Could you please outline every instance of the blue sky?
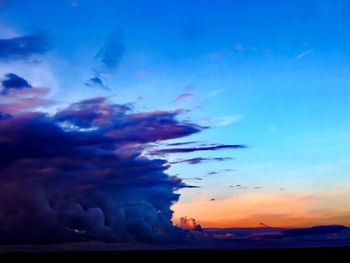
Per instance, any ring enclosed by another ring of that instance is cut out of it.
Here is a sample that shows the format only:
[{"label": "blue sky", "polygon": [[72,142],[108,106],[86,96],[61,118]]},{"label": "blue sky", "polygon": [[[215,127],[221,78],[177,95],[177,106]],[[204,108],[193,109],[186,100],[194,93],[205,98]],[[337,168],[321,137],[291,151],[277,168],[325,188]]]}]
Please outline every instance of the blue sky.
[{"label": "blue sky", "polygon": [[[330,199],[318,197],[325,192],[341,191],[337,199],[344,201],[347,197],[342,188],[349,184],[349,143],[350,119],[348,113],[350,102],[349,84],[350,38],[349,2],[337,0],[297,1],[98,1],[89,0],[35,1],[14,1],[4,1],[0,11],[0,37],[5,39],[39,32],[47,36],[51,49],[41,63],[29,66],[21,62],[4,65],[0,73],[5,74],[8,70],[16,71],[36,85],[52,88],[51,98],[68,103],[97,96],[110,96],[111,100],[120,103],[134,102],[136,111],[160,109],[171,110],[180,108],[190,110],[180,117],[212,128],[178,141],[197,141],[228,144],[246,144],[248,148],[200,153],[200,157],[231,157],[235,159],[221,162],[208,162],[196,165],[182,164],[173,165],[167,172],[183,178],[203,177],[210,171],[235,170],[220,173],[215,176],[186,182],[202,187],[198,189],[182,189],[178,206],[200,200],[224,200],[245,194],[255,193],[280,195],[283,187],[283,195],[315,195],[323,209],[331,208]],[[120,57],[110,68],[102,69],[98,63],[98,53],[110,38],[116,35],[119,44],[123,47]],[[87,86],[86,82],[95,76],[97,70],[103,76],[104,88],[94,85]],[[170,160],[198,157],[197,153],[171,155]],[[238,184],[248,187],[238,190],[229,187]],[[174,102],[182,94],[188,94],[187,98]],[[256,185],[263,188],[253,190]]]}]

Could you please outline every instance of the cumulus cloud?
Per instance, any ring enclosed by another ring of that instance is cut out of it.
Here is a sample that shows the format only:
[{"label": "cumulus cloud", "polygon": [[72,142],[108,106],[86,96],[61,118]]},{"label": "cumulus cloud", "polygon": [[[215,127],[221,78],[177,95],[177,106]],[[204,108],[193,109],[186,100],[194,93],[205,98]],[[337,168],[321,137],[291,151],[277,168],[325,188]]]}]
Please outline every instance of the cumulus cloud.
[{"label": "cumulus cloud", "polygon": [[19,37],[12,38],[6,39],[0,39],[0,60],[6,61],[10,61],[23,60],[35,62],[37,61],[36,56],[44,54],[49,50],[49,45],[46,37],[42,34],[29,34],[31,35],[26,35]]},{"label": "cumulus cloud", "polygon": [[[33,110],[9,110],[3,104],[0,110],[0,244],[48,244],[69,242],[92,241],[116,242],[127,241],[148,242],[151,225],[155,227],[154,242],[169,242],[183,239],[185,232],[171,224],[172,212],[170,207],[180,196],[174,191],[188,186],[177,177],[166,175],[166,161],[158,159],[149,159],[141,154],[148,143],[183,137],[200,131],[202,127],[177,120],[178,111],[157,111],[134,113],[128,106],[110,103],[104,98],[95,98],[75,103],[51,115]],[[15,90],[24,93],[35,88]],[[11,97],[12,92],[4,97]]]},{"label": "cumulus cloud", "polygon": [[183,228],[184,229],[189,230],[202,231],[202,229],[200,225],[196,223],[195,219],[191,218],[183,217],[181,217],[179,221],[179,227]]},{"label": "cumulus cloud", "polygon": [[1,93],[2,95],[7,94],[10,89],[16,89],[31,88],[31,86],[28,82],[28,81],[20,77],[13,73],[9,73],[5,75],[5,80],[4,78],[1,82],[2,89]]}]

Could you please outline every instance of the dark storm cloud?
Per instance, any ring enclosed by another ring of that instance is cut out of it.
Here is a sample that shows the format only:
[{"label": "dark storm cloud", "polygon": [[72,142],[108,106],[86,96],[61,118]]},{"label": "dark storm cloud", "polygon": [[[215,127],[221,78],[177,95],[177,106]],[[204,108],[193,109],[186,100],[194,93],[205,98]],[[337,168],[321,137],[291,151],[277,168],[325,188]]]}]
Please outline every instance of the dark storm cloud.
[{"label": "dark storm cloud", "polygon": [[49,49],[49,45],[47,40],[44,35],[40,34],[33,34],[29,35],[7,39],[0,39],[0,60],[10,61],[13,60],[32,60],[35,56],[45,54]]},{"label": "dark storm cloud", "polygon": [[185,159],[177,161],[171,162],[169,163],[172,164],[184,163],[193,164],[197,164],[208,161],[222,161],[231,160],[234,158],[228,157],[219,157],[209,158],[197,157],[195,158]]},{"label": "dark storm cloud", "polygon": [[[98,127],[106,131],[105,136],[124,143],[147,143],[176,138],[186,136],[200,131],[201,127],[192,123],[183,123],[175,120],[180,111],[153,111],[130,114],[131,108],[127,105],[107,104],[105,98],[101,97],[73,104],[55,115],[55,120],[61,122],[70,124],[85,128],[91,128]],[[109,118],[119,118],[118,122],[113,121]]]},{"label": "dark storm cloud", "polygon": [[4,113],[0,111],[0,120],[11,118],[11,115],[10,114]]},{"label": "dark storm cloud", "polygon": [[285,236],[291,237],[292,236],[297,236],[316,235],[320,235],[332,233],[336,233],[340,231],[345,229],[347,227],[340,225],[330,225],[326,226],[316,226],[308,228],[292,229],[282,231],[282,234]]},{"label": "dark storm cloud", "polygon": [[4,78],[1,82],[2,90],[0,94],[3,95],[7,94],[10,89],[15,89],[32,88],[28,81],[20,77],[13,73],[10,73],[5,75],[5,80]]},{"label": "dark storm cloud", "polygon": [[293,238],[316,235],[323,235],[334,234],[346,229],[347,229],[347,227],[340,225],[325,225],[323,226],[314,226],[307,228],[298,228],[282,230],[282,231],[275,233],[265,234],[255,235],[251,236],[254,238],[267,239],[274,239]]},{"label": "dark storm cloud", "polygon": [[157,159],[149,159],[141,154],[148,143],[177,138],[199,132],[202,128],[194,124],[177,121],[178,112],[160,111],[133,113],[128,106],[109,103],[105,98],[97,98],[73,104],[51,116],[46,114],[32,111],[7,113],[2,111],[0,118],[0,244],[48,244],[69,242],[90,241],[120,242],[125,241],[148,242],[152,224],[154,228],[154,243],[182,240],[187,232],[171,225],[172,212],[169,207],[180,198],[175,190],[189,186],[185,184],[178,177],[166,175],[166,161]]},{"label": "dark storm cloud", "polygon": [[171,148],[156,150],[151,153],[157,155],[158,155],[174,153],[186,153],[200,151],[213,151],[223,149],[229,149],[246,148],[246,146],[244,145],[228,145],[222,144],[220,145],[203,147],[199,147],[179,148]]}]

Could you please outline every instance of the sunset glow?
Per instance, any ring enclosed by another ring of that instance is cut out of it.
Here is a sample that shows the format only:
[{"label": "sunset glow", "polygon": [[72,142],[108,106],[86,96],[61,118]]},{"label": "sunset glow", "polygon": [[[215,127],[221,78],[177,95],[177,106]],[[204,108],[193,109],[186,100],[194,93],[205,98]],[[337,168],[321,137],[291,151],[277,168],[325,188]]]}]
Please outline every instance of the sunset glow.
[{"label": "sunset glow", "polygon": [[48,251],[74,250],[209,249],[271,248],[321,246],[350,246],[350,88],[350,2],[343,0],[277,1],[201,0],[178,1],[114,0],[0,0],[0,252],[9,250]]}]

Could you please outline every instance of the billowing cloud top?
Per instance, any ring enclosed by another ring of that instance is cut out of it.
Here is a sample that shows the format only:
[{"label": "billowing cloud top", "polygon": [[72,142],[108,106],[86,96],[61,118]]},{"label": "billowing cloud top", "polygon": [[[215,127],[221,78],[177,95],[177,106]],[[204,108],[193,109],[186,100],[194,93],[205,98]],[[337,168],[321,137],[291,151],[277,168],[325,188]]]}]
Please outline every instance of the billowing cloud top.
[{"label": "billowing cloud top", "polygon": [[[180,122],[177,118],[179,111],[156,111],[133,113],[129,106],[109,103],[105,98],[96,98],[75,103],[51,115],[35,111],[30,108],[7,111],[8,107],[4,104],[0,108],[0,198],[0,244],[46,244],[95,240],[109,242],[129,241],[148,242],[151,226],[155,227],[154,240],[159,243],[183,238],[184,230],[173,226],[171,220],[172,213],[170,206],[180,198],[174,191],[187,186],[179,178],[168,176],[165,172],[167,167],[164,160],[147,158],[141,155],[148,143],[185,136],[201,131],[201,127],[191,123]],[[0,95],[4,98],[13,96],[12,92],[26,92],[27,89],[10,90],[8,95]],[[31,88],[33,95],[36,88]]]}]

